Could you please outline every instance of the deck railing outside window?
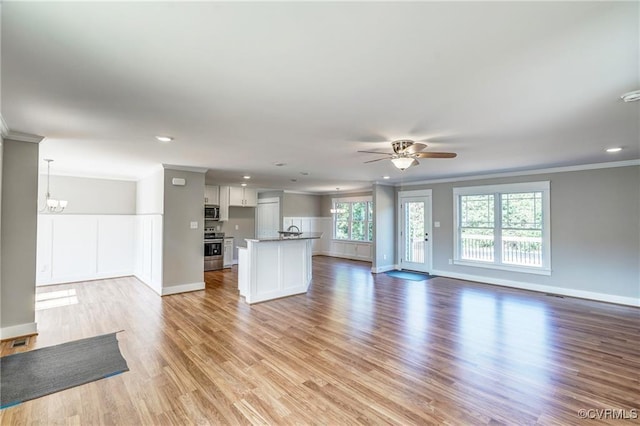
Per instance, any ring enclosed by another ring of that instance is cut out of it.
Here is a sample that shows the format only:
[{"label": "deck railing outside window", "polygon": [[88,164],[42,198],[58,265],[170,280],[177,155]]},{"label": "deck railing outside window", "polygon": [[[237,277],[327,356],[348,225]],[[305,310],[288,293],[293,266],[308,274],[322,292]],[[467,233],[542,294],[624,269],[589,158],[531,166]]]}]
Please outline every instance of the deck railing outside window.
[{"label": "deck railing outside window", "polygon": [[[542,238],[538,237],[526,237],[506,236],[502,238],[502,263],[526,266],[536,266],[538,267],[542,265]],[[465,260],[488,261],[493,261],[494,249],[494,237],[485,235],[463,235],[461,239],[461,258]]]}]

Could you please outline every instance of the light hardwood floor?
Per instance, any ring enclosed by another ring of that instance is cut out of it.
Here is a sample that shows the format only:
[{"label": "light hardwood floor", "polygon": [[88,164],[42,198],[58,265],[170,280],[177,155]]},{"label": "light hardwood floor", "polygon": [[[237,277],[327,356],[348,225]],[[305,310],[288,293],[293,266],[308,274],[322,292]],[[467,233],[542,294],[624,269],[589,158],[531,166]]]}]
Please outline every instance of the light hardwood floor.
[{"label": "light hardwood floor", "polygon": [[[0,424],[293,424],[582,424],[579,409],[609,409],[640,410],[640,309],[440,278],[418,283],[370,273],[370,264],[325,257],[313,257],[314,279],[309,293],[248,307],[238,295],[236,269],[206,273],[206,290],[161,298],[133,277],[38,288],[39,295],[56,291],[78,303],[36,311],[40,334],[32,339],[27,350],[124,329],[117,337],[131,371],[0,411]],[[620,424],[620,420],[604,419],[599,424]],[[2,345],[2,356],[16,351]]]}]

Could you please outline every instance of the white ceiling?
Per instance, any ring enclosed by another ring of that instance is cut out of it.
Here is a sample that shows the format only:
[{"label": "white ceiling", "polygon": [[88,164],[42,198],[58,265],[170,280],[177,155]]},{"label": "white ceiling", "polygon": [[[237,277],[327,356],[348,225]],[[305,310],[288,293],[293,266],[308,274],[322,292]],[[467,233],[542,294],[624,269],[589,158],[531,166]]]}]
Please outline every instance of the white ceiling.
[{"label": "white ceiling", "polygon": [[[640,88],[639,2],[453,2],[397,3],[375,2],[335,3],[292,2],[164,3],[57,3],[5,2],[2,7],[2,116],[11,130],[47,136],[41,147],[41,158],[54,158],[52,173],[133,179],[144,176],[159,163],[209,168],[207,182],[240,183],[242,174],[252,174],[251,186],[317,192],[366,188],[386,174],[395,183],[499,172],[634,159],[640,158],[640,103],[623,103],[620,94]],[[406,137],[427,141],[428,150],[458,152],[457,159],[424,159],[420,165],[401,173],[387,161],[363,164],[377,156],[355,151],[391,148],[386,141]],[[157,134],[174,136],[175,141],[163,145],[153,138]],[[604,153],[604,148],[622,145],[623,151],[615,155]]]}]

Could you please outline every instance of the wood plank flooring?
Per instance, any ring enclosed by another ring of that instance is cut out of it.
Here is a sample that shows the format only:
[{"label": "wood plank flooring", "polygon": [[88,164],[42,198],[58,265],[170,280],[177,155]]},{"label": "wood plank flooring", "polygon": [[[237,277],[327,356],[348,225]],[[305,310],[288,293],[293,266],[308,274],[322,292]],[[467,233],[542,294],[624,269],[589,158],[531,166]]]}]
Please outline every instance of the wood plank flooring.
[{"label": "wood plank flooring", "polygon": [[[314,278],[309,294],[248,306],[237,294],[237,270],[206,272],[206,290],[161,298],[133,277],[38,288],[39,297],[55,296],[49,304],[70,304],[36,311],[40,335],[31,339],[28,348],[11,349],[4,342],[1,355],[121,330],[117,339],[131,371],[0,411],[0,424],[146,424],[321,424],[332,425],[355,424],[582,424],[578,410],[620,410],[630,418],[640,407],[640,309],[516,290],[443,278],[418,283],[371,273],[367,263],[318,256],[313,259]],[[622,424],[612,415],[598,420],[598,424]],[[638,419],[628,419],[625,424],[638,424]]]}]

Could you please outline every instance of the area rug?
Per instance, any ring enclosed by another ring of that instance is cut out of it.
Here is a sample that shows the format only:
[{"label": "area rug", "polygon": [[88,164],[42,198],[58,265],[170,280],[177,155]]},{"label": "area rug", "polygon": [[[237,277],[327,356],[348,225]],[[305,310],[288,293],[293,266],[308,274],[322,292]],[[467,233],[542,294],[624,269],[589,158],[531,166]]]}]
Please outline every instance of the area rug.
[{"label": "area rug", "polygon": [[428,280],[436,276],[423,273],[414,272],[408,271],[394,270],[392,271],[387,271],[386,274],[391,277],[404,279],[414,281],[423,281]]},{"label": "area rug", "polygon": [[120,353],[116,333],[112,333],[11,355],[0,358],[0,410],[36,398],[118,374],[129,370],[126,361]]}]

